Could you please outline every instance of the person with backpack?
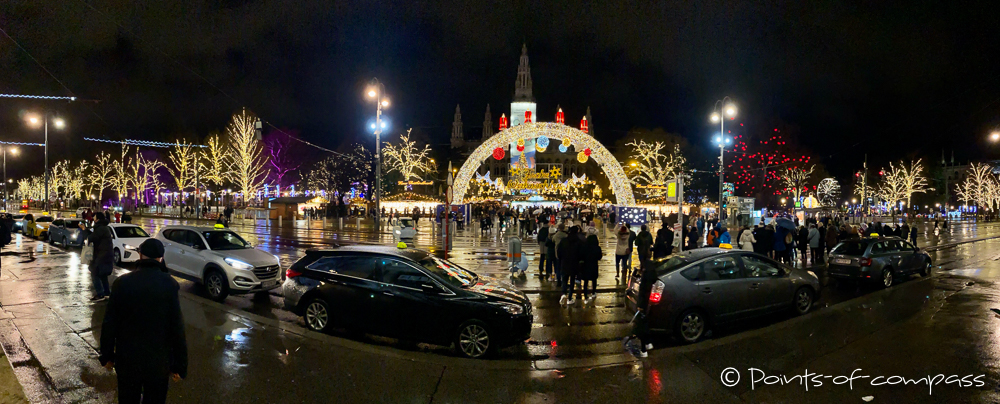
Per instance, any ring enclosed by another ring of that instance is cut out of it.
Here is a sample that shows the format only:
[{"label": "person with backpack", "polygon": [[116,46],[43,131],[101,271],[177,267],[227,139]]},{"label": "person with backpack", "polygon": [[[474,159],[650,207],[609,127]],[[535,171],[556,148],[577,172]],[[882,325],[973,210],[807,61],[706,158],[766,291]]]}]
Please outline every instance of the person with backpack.
[{"label": "person with backpack", "polygon": [[615,256],[616,274],[615,279],[618,280],[622,274],[628,275],[628,268],[627,266],[630,247],[629,243],[630,233],[627,227],[623,224],[621,224],[616,233],[616,243]]}]

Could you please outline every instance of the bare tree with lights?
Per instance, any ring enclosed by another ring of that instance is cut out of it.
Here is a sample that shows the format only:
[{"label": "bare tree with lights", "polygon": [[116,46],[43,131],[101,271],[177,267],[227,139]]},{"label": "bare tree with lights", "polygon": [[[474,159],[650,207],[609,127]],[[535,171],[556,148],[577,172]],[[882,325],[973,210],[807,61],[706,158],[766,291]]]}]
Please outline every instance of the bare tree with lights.
[{"label": "bare tree with lights", "polygon": [[330,156],[314,164],[304,177],[306,188],[317,191],[324,190],[331,193],[336,192],[341,196],[349,191],[353,184],[366,184],[372,169],[373,155],[363,146],[357,143],[352,153]]},{"label": "bare tree with lights", "polygon": [[103,196],[103,192],[112,186],[112,178],[115,171],[114,162],[111,156],[101,151],[95,158],[95,163],[90,166],[89,174],[86,177],[91,180],[91,187],[89,193],[96,192],[95,196],[99,201]]},{"label": "bare tree with lights", "polygon": [[660,141],[648,142],[641,139],[637,139],[625,144],[633,149],[630,158],[635,160],[635,163],[623,164],[631,184],[638,186],[649,187],[648,196],[657,197],[665,195],[667,183],[672,181],[682,171],[686,164],[686,158],[681,154],[680,144],[675,144],[672,150],[667,151],[667,145]]},{"label": "bare tree with lights", "polygon": [[264,155],[261,143],[257,138],[255,124],[259,119],[244,109],[238,114],[234,114],[231,121],[226,129],[229,136],[230,145],[229,160],[229,176],[243,193],[244,202],[255,199],[259,190],[263,188],[267,173],[268,156]]},{"label": "bare tree with lights", "polygon": [[890,164],[891,169],[900,171],[898,175],[900,175],[904,192],[904,196],[907,202],[907,206],[912,206],[911,202],[913,193],[924,193],[935,190],[929,186],[927,178],[923,175],[924,169],[921,158],[914,161],[911,160],[908,165],[903,162],[900,162],[898,169]]},{"label": "bare tree with lights", "polygon": [[423,149],[418,149],[415,144],[416,142],[410,140],[410,135],[411,129],[404,135],[400,135],[400,143],[396,145],[386,142],[382,149],[386,169],[386,173],[397,171],[401,176],[403,182],[418,181],[423,181],[422,175],[436,171],[436,166],[431,160],[429,156],[431,151],[429,145],[424,145]]},{"label": "bare tree with lights", "polygon": [[778,179],[786,192],[793,198],[793,201],[799,201],[802,193],[808,191],[808,181],[810,177],[815,169],[815,165],[810,165],[808,169],[796,167],[787,167],[783,168],[778,171]]},{"label": "bare tree with lights", "polygon": [[112,187],[117,194],[118,204],[119,206],[123,206],[124,200],[127,196],[127,193],[130,182],[130,178],[127,172],[128,162],[125,160],[129,150],[129,148],[123,141],[121,151],[121,156],[120,160],[116,160],[112,165],[113,172],[112,179]]},{"label": "bare tree with lights", "polygon": [[958,199],[966,201],[966,204],[974,204],[981,207],[991,208],[994,200],[991,194],[995,193],[995,190],[999,188],[996,184],[998,179],[992,175],[992,166],[982,163],[973,163],[968,170],[964,181],[960,183],[956,186],[956,195]]},{"label": "bare tree with lights", "polygon": [[195,188],[196,169],[200,159],[200,152],[190,143],[186,141],[177,140],[167,156],[171,164],[166,166],[168,172],[172,178],[179,192],[184,192],[189,188]]}]

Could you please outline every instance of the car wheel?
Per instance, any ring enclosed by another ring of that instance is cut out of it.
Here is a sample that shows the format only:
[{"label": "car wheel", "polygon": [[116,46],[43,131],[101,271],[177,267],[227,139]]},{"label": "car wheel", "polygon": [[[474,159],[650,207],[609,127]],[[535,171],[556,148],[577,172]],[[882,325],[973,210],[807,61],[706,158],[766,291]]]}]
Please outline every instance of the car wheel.
[{"label": "car wheel", "polygon": [[888,288],[892,286],[894,282],[894,277],[891,268],[885,268],[882,272],[882,283],[885,288]]},{"label": "car wheel", "polygon": [[229,293],[228,281],[225,275],[218,270],[209,270],[203,281],[207,293],[211,299],[221,302],[225,300]]},{"label": "car wheel", "polygon": [[809,287],[802,287],[796,291],[794,304],[797,314],[802,315],[808,313],[811,309],[814,302],[814,293]]},{"label": "car wheel", "polygon": [[684,343],[692,343],[696,342],[702,338],[707,330],[708,326],[706,317],[703,313],[697,310],[690,310],[683,313],[677,323],[676,328],[677,337]]},{"label": "car wheel", "polygon": [[930,261],[927,261],[922,269],[921,268],[920,275],[923,277],[927,277],[931,275],[932,271],[932,265]]},{"label": "car wheel", "polygon": [[325,332],[330,328],[331,320],[331,312],[329,304],[321,298],[315,298],[309,302],[305,309],[303,317],[308,328],[311,330],[319,332]]},{"label": "car wheel", "polygon": [[118,247],[114,248],[114,256],[115,264],[119,266],[121,265],[122,261],[122,255],[119,249]]},{"label": "car wheel", "polygon": [[70,246],[67,241],[66,237],[63,237],[61,243],[63,247],[68,249]]},{"label": "car wheel", "polygon": [[464,323],[458,328],[458,332],[455,344],[460,354],[466,357],[475,359],[487,356],[494,351],[494,346],[489,328],[485,323],[477,320],[471,320]]}]

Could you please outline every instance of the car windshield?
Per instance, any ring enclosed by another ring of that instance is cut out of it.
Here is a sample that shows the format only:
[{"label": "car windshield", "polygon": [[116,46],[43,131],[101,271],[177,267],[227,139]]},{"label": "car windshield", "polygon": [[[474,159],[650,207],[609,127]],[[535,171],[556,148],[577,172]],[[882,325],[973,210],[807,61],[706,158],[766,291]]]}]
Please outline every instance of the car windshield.
[{"label": "car windshield", "polygon": [[400,226],[405,228],[414,227],[413,225],[413,221],[410,219],[401,219],[400,222]]},{"label": "car windshield", "polygon": [[14,214],[13,219],[18,220],[23,219],[25,215],[21,214],[19,215],[15,215]]},{"label": "car windshield", "polygon": [[848,241],[838,244],[830,253],[836,254],[852,256],[859,256],[863,255],[866,249],[868,244],[863,242],[857,241]]},{"label": "car windshield", "polygon": [[138,227],[129,226],[127,227],[116,227],[114,228],[116,236],[120,238],[128,238],[145,237],[149,237],[148,233],[142,229]]},{"label": "car windshield", "polygon": [[65,227],[70,228],[70,227],[75,228],[77,228],[82,221],[80,220],[66,220],[64,223]]},{"label": "car windshield", "polygon": [[37,222],[51,222],[55,219],[53,217],[43,216],[44,217],[40,217],[35,220]]},{"label": "car windshield", "polygon": [[247,249],[252,248],[250,244],[236,234],[230,231],[208,231],[203,233],[203,235],[207,241],[210,249],[215,250],[226,250]]},{"label": "car windshield", "polygon": [[419,261],[419,264],[431,272],[437,275],[452,285],[460,287],[467,287],[478,279],[477,275],[449,261],[440,259],[435,257],[428,257]]}]

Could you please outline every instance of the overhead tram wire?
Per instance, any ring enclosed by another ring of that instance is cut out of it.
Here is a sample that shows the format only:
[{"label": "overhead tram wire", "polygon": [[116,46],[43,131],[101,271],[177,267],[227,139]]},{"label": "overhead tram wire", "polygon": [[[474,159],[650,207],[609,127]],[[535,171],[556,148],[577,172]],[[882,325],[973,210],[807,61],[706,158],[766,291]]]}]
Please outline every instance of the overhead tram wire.
[{"label": "overhead tram wire", "polygon": [[[154,49],[172,62],[195,76],[236,104],[241,106],[245,105],[218,86],[194,70],[168,54],[158,47],[150,43],[129,29],[125,27],[112,17],[106,13],[96,8],[84,0],[78,0],[92,10],[100,14],[119,28],[131,34],[137,39],[141,41],[146,42]],[[258,116],[258,119],[273,129],[293,139],[305,144],[340,157],[348,157],[346,155],[295,137]]]}]

